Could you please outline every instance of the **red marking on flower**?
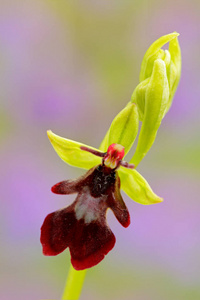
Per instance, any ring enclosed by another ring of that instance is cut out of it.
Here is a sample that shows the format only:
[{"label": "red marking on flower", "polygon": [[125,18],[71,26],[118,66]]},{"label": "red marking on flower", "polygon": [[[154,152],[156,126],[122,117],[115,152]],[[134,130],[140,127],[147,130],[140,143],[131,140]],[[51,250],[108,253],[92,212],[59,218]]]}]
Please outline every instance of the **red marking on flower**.
[{"label": "red marking on flower", "polygon": [[99,263],[114,246],[115,242],[115,237],[108,225],[106,219],[106,212],[109,207],[112,210],[119,222],[125,227],[129,226],[130,222],[130,218],[129,213],[123,200],[120,193],[120,180],[116,171],[110,169],[103,165],[100,165],[91,169],[83,176],[76,180],[69,180],[58,183],[52,187],[52,192],[60,194],[65,194],[78,193],[74,203],[66,208],[59,210],[48,215],[45,219],[41,229],[41,240],[44,255],[57,255],[69,247],[73,267],[78,270],[89,268]]},{"label": "red marking on flower", "polygon": [[90,152],[92,154],[96,156],[102,157],[102,164],[104,164],[107,168],[116,169],[121,165],[122,166],[126,168],[129,168],[134,169],[135,166],[132,164],[127,163],[129,162],[122,161],[122,157],[123,158],[125,154],[124,147],[118,144],[113,144],[109,146],[107,152],[104,153],[100,151],[92,149],[88,147],[84,146],[80,146],[80,149],[84,151]]},{"label": "red marking on flower", "polygon": [[124,151],[124,147],[118,144],[113,144],[109,146],[106,154],[104,158],[104,164],[108,167],[112,169],[113,169],[117,168],[120,164],[121,161],[124,156],[125,152]]},{"label": "red marking on flower", "polygon": [[120,159],[121,160],[124,156],[125,152],[124,151],[124,147],[118,144],[114,144],[116,143],[112,144],[108,147],[107,154],[116,159]]}]

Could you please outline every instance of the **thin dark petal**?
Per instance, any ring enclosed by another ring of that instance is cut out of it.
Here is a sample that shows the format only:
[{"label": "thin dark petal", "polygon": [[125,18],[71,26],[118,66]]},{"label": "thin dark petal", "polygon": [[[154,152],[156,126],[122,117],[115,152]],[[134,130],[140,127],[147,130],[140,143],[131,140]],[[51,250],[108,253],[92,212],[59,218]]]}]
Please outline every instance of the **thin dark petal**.
[{"label": "thin dark petal", "polygon": [[54,185],[51,189],[52,192],[56,194],[69,194],[78,193],[81,189],[82,187],[87,181],[88,176],[94,171],[94,168],[92,168],[85,174],[77,179],[73,180],[68,180],[60,182]]},{"label": "thin dark petal", "polygon": [[114,189],[112,192],[113,193],[109,193],[107,203],[108,201],[108,206],[111,208],[117,219],[120,223],[122,226],[127,227],[130,225],[130,216],[127,208],[124,202],[120,192],[120,180],[118,176],[117,177]]},{"label": "thin dark petal", "polygon": [[135,168],[135,165],[133,164],[131,164],[125,161],[120,161],[120,165],[126,168],[133,169]]},{"label": "thin dark petal", "polygon": [[80,148],[81,150],[89,152],[96,156],[103,157],[107,154],[104,152],[102,152],[98,150],[92,149],[88,147],[84,146],[80,146]]},{"label": "thin dark petal", "polygon": [[72,203],[72,205],[66,208],[52,213],[48,215],[47,215],[41,228],[41,236],[40,240],[43,247],[43,254],[46,255],[56,255],[60,253],[66,249],[68,247],[73,235],[75,227],[76,221],[77,221],[74,214],[74,206]]},{"label": "thin dark petal", "polygon": [[78,189],[77,180],[65,180],[67,181],[63,181],[56,184],[51,188],[51,191],[56,194],[72,194],[78,192]]},{"label": "thin dark petal", "polygon": [[110,229],[106,224],[101,224],[98,222],[91,223],[87,225],[80,221],[78,228],[79,229],[74,236],[74,237],[70,246],[71,260],[73,267],[77,270],[81,270],[89,268],[97,265],[114,246],[116,240],[114,235]]}]

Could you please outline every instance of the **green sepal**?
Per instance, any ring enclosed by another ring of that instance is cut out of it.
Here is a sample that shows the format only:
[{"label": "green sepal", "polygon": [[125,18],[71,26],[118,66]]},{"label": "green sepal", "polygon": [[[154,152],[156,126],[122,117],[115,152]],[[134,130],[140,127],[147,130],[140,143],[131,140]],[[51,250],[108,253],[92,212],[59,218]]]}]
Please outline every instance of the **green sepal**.
[{"label": "green sepal", "polygon": [[85,169],[89,169],[101,163],[101,158],[94,155],[86,151],[80,149],[81,145],[82,146],[95,150],[100,151],[97,149],[78,142],[61,137],[55,134],[50,130],[47,133],[47,134],[52,145],[55,150],[60,158],[68,164],[72,166],[73,166]]},{"label": "green sepal", "polygon": [[179,33],[175,32],[168,34],[161,37],[154,42],[148,49],[145,54],[141,65],[140,78],[140,82],[151,76],[153,70],[154,62],[156,59],[160,59],[165,60],[165,55],[167,55],[164,50],[161,49],[165,44],[171,41],[177,37],[178,35],[179,37]]},{"label": "green sepal", "polygon": [[163,199],[156,195],[152,190],[148,183],[136,170],[130,169],[126,169],[122,167],[121,166],[118,172],[119,172],[119,174],[121,182],[121,187],[126,194],[133,200],[141,204],[146,205],[155,204],[163,201]]},{"label": "green sepal", "polygon": [[130,162],[137,166],[149,150],[151,147],[156,137],[157,131],[161,123],[163,117],[165,113],[169,97],[169,89],[167,76],[166,71],[166,66],[163,60],[157,59],[154,63],[153,73],[152,74],[149,83],[146,88],[145,101],[145,108],[143,120],[138,140],[138,142],[135,153],[133,157]]},{"label": "green sepal", "polygon": [[138,132],[139,124],[139,118],[137,106],[133,103],[129,102],[126,107],[122,110],[120,112],[114,119],[101,144],[99,148],[101,151],[106,152],[110,144],[116,143],[121,145],[125,147],[125,154],[127,154],[131,148],[136,138]]},{"label": "green sepal", "polygon": [[134,142],[138,132],[139,123],[139,119],[137,107],[134,103],[128,103],[128,105],[122,110],[120,112],[114,119],[110,127],[108,137],[108,145],[110,145],[114,143],[120,144],[120,145],[124,146],[125,154],[127,154],[131,148]]}]

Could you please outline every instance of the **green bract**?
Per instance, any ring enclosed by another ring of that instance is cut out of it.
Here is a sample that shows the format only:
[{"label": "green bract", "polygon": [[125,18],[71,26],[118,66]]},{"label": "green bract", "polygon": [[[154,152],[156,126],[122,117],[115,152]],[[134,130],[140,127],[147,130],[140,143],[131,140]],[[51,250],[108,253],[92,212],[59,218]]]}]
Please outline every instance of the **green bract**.
[{"label": "green bract", "polygon": [[[137,166],[149,150],[154,142],[157,132],[162,120],[169,109],[180,78],[181,68],[181,55],[177,37],[179,34],[175,32],[170,34],[163,36],[157,40],[150,46],[145,55],[142,63],[140,75],[140,82],[134,91],[130,101],[127,105],[114,119],[101,144],[99,150],[77,142],[67,139],[55,135],[52,131],[48,131],[48,136],[57,154],[67,163],[73,166],[82,168],[89,169],[101,163],[101,158],[96,156],[89,152],[80,149],[80,147],[86,147],[95,150],[106,152],[110,144],[119,144],[124,146],[125,154],[129,152],[137,136],[139,126],[139,119],[142,123],[141,128],[135,153],[130,162]],[[121,181],[121,186],[125,193],[136,202],[143,204],[152,204],[160,202],[163,200],[154,193],[145,179],[135,170],[121,166],[118,171]],[[160,48],[169,42],[169,50],[163,50]]]}]

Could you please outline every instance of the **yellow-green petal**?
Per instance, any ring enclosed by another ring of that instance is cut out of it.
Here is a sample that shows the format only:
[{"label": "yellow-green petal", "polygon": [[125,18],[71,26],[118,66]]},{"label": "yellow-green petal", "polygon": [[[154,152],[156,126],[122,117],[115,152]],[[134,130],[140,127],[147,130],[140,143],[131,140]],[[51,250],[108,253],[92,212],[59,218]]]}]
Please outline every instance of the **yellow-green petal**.
[{"label": "yellow-green petal", "polygon": [[61,137],[55,134],[50,130],[47,133],[47,134],[52,145],[55,150],[60,158],[68,164],[72,166],[73,166],[85,169],[89,169],[101,163],[101,158],[94,155],[86,151],[81,150],[80,147],[83,146],[94,150],[98,150],[94,148],[78,142]]},{"label": "yellow-green petal", "polygon": [[161,123],[163,117],[166,111],[168,101],[169,97],[169,89],[167,76],[166,71],[166,66],[163,60],[157,59],[154,63],[153,73],[152,74],[149,83],[146,88],[145,103],[145,107],[144,116],[139,136],[137,145],[136,150],[133,157],[130,162],[137,166],[139,163],[150,149],[156,137],[157,131]]},{"label": "yellow-green petal", "polygon": [[114,119],[110,127],[108,137],[108,145],[115,143],[122,145],[125,149],[125,154],[127,154],[131,148],[134,142],[137,135],[139,124],[139,119],[138,112],[136,104],[132,103],[128,103],[128,104]]},{"label": "yellow-green petal", "polygon": [[147,205],[159,203],[163,201],[163,199],[155,194],[152,190],[148,183],[136,170],[130,169],[126,169],[122,167],[121,166],[118,172],[119,172],[119,174],[121,182],[121,187],[126,194],[134,201],[144,205]]}]

